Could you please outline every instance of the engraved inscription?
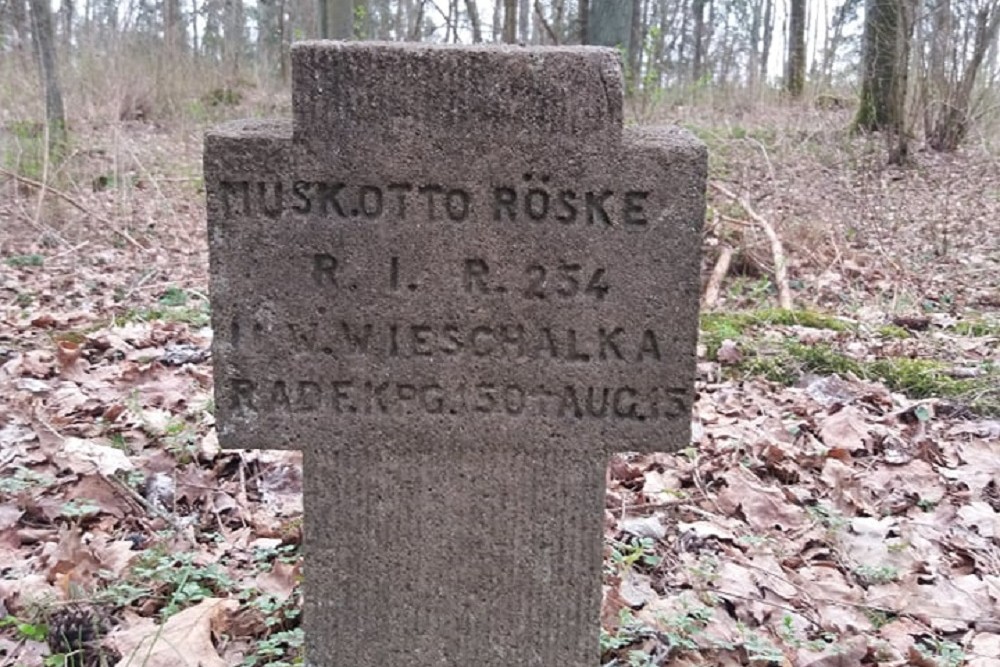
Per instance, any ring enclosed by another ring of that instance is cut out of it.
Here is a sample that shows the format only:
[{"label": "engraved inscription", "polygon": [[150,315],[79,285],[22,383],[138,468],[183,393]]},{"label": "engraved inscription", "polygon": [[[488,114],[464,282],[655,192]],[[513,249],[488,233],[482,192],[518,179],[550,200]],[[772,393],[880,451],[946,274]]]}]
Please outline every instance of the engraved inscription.
[{"label": "engraved inscription", "polygon": [[651,420],[675,418],[690,411],[684,388],[621,386],[586,386],[556,381],[530,386],[513,383],[486,381],[456,382],[434,381],[414,382],[401,379],[374,381],[369,379],[297,380],[281,378],[260,382],[239,378],[229,379],[232,410],[240,414],[306,413],[324,410],[343,415],[407,415],[420,414],[453,416],[472,415],[491,415],[550,417],[578,420],[605,419],[641,422]]},{"label": "engraved inscription", "polygon": [[[287,323],[288,338],[302,351],[319,352],[337,358],[359,355],[369,355],[384,360],[424,357],[458,358],[463,356],[489,360],[518,362],[544,360],[575,363],[596,362],[655,363],[663,361],[661,346],[663,335],[652,329],[636,329],[610,323],[590,329],[567,327],[533,326],[518,322],[445,323],[353,322],[345,320],[334,320],[329,322]],[[261,326],[246,326],[235,318],[230,327],[242,333],[233,344],[248,351],[269,346],[272,340]]]},{"label": "engraved inscription", "polygon": [[[259,217],[278,219],[283,217],[312,216],[335,220],[382,221],[390,222],[417,219],[435,222],[463,223],[479,211],[483,222],[526,224],[549,222],[564,225],[585,225],[598,228],[646,229],[650,224],[649,208],[651,192],[646,190],[591,189],[551,185],[546,175],[533,184],[501,184],[479,189],[435,183],[390,182],[386,183],[349,183],[341,181],[222,181],[219,188],[224,217],[231,219]],[[529,181],[534,178],[529,174],[524,177]]]}]

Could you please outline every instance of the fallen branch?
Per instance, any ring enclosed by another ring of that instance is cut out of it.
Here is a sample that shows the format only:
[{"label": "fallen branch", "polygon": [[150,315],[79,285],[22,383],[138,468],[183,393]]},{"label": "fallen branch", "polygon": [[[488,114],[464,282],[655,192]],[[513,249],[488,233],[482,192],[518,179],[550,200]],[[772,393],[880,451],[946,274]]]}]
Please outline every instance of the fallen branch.
[{"label": "fallen branch", "polygon": [[11,178],[17,182],[38,189],[43,193],[47,192],[55,195],[91,218],[107,227],[133,245],[141,250],[145,251],[147,249],[125,231],[117,228],[112,222],[93,212],[77,200],[66,193],[36,180],[28,178],[6,169],[0,167],[0,174]]},{"label": "fallen branch", "polygon": [[782,309],[789,310],[793,309],[793,303],[787,275],[787,268],[782,243],[774,229],[767,220],[754,211],[747,199],[739,197],[720,183],[710,182],[711,187],[722,194],[740,205],[750,219],[760,227],[769,240],[774,262],[774,276],[778,291],[779,304]]},{"label": "fallen branch", "polygon": [[722,283],[729,270],[734,251],[731,246],[725,244],[721,246],[719,256],[708,281],[705,292],[703,302],[704,309],[709,309],[713,307],[718,300]]}]

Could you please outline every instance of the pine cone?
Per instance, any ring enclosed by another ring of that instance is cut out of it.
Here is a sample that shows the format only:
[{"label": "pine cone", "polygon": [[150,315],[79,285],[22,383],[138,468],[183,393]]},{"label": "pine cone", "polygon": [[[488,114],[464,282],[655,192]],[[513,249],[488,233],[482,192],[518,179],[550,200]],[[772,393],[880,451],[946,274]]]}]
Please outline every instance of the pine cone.
[{"label": "pine cone", "polygon": [[68,656],[65,665],[75,667],[87,667],[100,664],[101,652],[100,641],[110,628],[110,622],[107,616],[101,609],[80,603],[73,603],[59,609],[52,614],[49,619],[48,645],[53,654],[63,654]]}]

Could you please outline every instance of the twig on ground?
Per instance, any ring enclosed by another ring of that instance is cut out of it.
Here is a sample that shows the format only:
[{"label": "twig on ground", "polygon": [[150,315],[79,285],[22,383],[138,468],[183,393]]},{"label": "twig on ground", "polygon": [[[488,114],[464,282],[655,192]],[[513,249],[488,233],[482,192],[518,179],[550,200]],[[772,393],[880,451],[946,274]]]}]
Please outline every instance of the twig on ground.
[{"label": "twig on ground", "polygon": [[724,243],[720,248],[720,253],[707,284],[704,296],[703,304],[706,309],[712,308],[718,300],[722,283],[728,273],[734,251],[732,247]]},{"label": "twig on ground", "polygon": [[710,183],[711,187],[737,203],[742,207],[749,218],[761,228],[769,240],[774,261],[774,277],[778,290],[779,304],[782,309],[790,310],[794,307],[787,275],[787,266],[782,243],[771,224],[754,210],[746,198],[740,197],[721,184],[714,181]]},{"label": "twig on ground", "polygon": [[145,251],[145,247],[123,230],[119,229],[109,220],[93,212],[77,200],[68,194],[51,186],[0,167],[0,174],[8,177],[20,183],[40,190],[41,194],[50,193],[65,201],[86,215],[109,228],[114,232],[139,249]]}]

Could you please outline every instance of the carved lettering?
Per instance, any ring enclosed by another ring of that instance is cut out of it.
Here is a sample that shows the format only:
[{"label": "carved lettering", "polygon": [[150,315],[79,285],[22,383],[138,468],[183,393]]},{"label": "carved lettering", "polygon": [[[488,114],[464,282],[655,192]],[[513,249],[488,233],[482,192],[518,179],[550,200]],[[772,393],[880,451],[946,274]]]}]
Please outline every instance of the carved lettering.
[{"label": "carved lettering", "polygon": [[512,417],[555,417],[572,420],[609,420],[638,421],[675,418],[690,412],[688,393],[684,389],[659,386],[644,388],[632,386],[593,386],[566,382],[527,388],[516,383],[479,380],[450,384],[437,380],[414,381],[393,379],[378,382],[348,378],[327,380],[293,379],[278,377],[261,384],[241,378],[229,380],[229,395],[238,415],[279,414],[294,418],[297,414],[321,411],[343,419],[401,415],[446,415],[455,417],[492,415]]},{"label": "carved lettering", "polygon": [[[479,191],[437,183],[414,184],[409,182],[359,183],[299,180],[279,181],[222,181],[219,188],[224,217],[239,218],[259,216],[277,220],[289,213],[298,216],[315,216],[345,220],[361,218],[372,222],[410,219],[414,214],[433,222],[460,223],[468,220],[478,205],[491,212],[491,221],[510,223],[540,223],[553,222],[570,225],[583,221],[598,228],[646,229],[650,224],[646,209],[652,192],[644,190],[579,189],[550,185],[548,175],[526,186],[500,184]],[[423,207],[410,201],[414,193],[423,198]]]}]

